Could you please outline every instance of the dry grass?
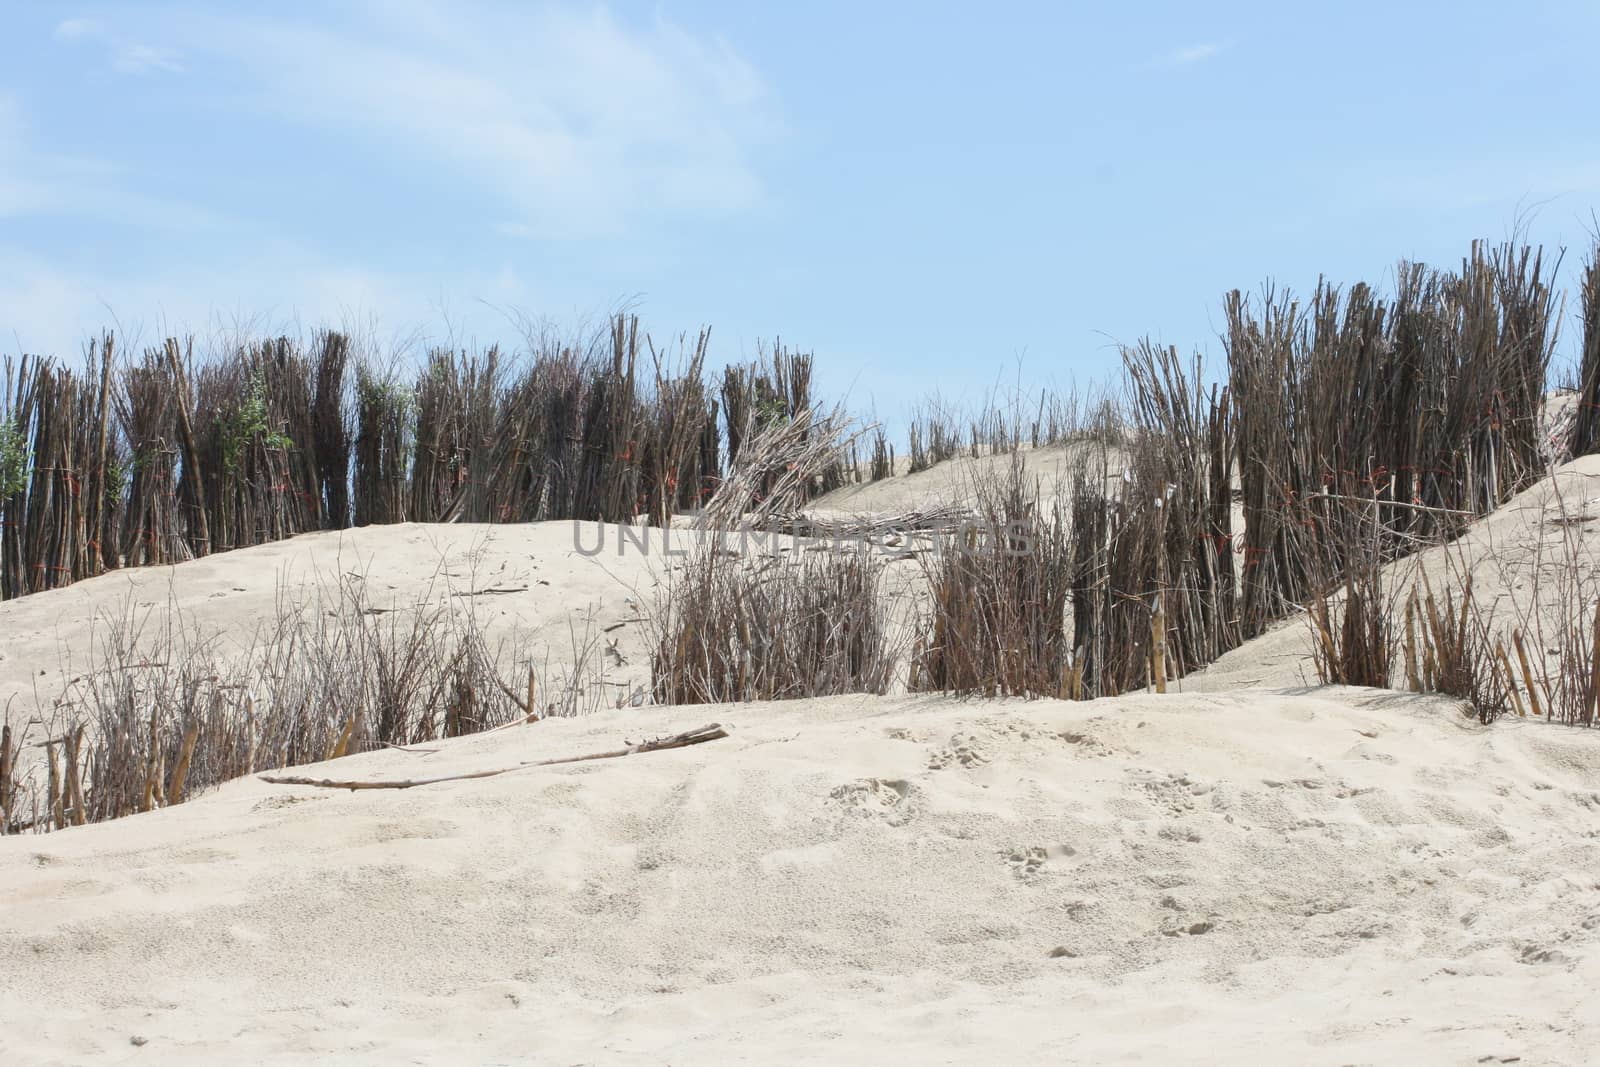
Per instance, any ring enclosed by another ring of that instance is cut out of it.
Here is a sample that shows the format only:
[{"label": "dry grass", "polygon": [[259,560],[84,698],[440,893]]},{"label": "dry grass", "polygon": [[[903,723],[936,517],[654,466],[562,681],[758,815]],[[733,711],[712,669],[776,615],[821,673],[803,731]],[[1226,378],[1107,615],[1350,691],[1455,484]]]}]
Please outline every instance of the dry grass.
[{"label": "dry grass", "polygon": [[910,688],[989,696],[1061,696],[1069,685],[1066,612],[1071,572],[1071,557],[1064,515],[1059,507],[1042,507],[1037,484],[1029,480],[1022,457],[1014,457],[1004,481],[973,486],[976,503],[973,516],[941,536],[932,553],[921,557],[929,589],[929,603],[913,653],[909,681]]},{"label": "dry grass", "polygon": [[866,546],[842,549],[832,545],[807,545],[802,539],[755,556],[732,548],[740,539],[712,535],[699,538],[689,557],[664,586],[651,617],[653,651],[651,661],[654,696],[657,703],[688,704],[787,699],[833,694],[886,692],[893,678],[895,657],[889,643],[889,610],[882,593],[882,561]]},{"label": "dry grass", "polygon": [[577,635],[568,665],[556,671],[487,644],[469,602],[441,587],[408,604],[385,607],[370,601],[363,578],[344,574],[335,588],[281,588],[275,616],[239,649],[171,609],[135,608],[130,600],[116,613],[98,617],[66,691],[35,715],[44,738],[23,748],[7,729],[0,769],[0,832],[53,830],[172,805],[227,780],[264,770],[326,760],[381,747],[410,747],[525,720],[597,710],[605,697],[595,678],[599,638]]},{"label": "dry grass", "polygon": [[1473,598],[1470,572],[1464,561],[1457,563],[1441,610],[1446,618],[1471,619],[1470,648],[1459,657],[1469,662],[1465,670],[1492,676],[1457,694],[1474,701],[1486,718],[1508,711],[1569,725],[1592,726],[1600,722],[1600,555],[1588,534],[1599,518],[1584,501],[1570,499],[1560,480],[1552,477],[1543,511],[1524,543],[1490,553],[1484,562],[1506,592],[1492,604],[1481,605]]}]

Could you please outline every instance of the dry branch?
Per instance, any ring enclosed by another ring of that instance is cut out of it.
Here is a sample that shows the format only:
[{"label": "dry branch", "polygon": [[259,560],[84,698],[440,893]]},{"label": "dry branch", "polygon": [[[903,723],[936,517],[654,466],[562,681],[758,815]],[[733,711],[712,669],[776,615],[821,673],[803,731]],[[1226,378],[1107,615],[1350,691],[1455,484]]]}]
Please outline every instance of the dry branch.
[{"label": "dry branch", "polygon": [[530,768],[622,757],[634,754],[687,747],[727,737],[729,733],[719,724],[714,723],[696,729],[631,745],[624,748],[576,756],[524,762],[510,767],[423,779],[369,781],[321,779],[299,776],[260,775],[258,779],[269,784],[306,786],[355,790],[378,789],[404,789],[446,782],[486,778]]}]

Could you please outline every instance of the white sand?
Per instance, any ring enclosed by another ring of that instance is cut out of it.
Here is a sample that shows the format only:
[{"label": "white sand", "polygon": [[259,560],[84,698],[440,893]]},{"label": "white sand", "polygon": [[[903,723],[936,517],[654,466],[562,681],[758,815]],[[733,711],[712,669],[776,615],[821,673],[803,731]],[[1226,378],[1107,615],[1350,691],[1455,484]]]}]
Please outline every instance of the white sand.
[{"label": "white sand", "polygon": [[[168,810],[50,835],[0,838],[0,1063],[12,1062],[955,1063],[1589,1063],[1600,1033],[1600,733],[1510,721],[1482,728],[1448,701],[1369,690],[1254,688],[1075,704],[866,697],[710,708],[630,708],[441,743],[438,754],[373,753],[320,766],[318,773],[367,778],[434,776],[615,747],[620,742],[722,720],[734,736],[702,746],[401,791],[341,792],[240,781]],[[458,588],[529,586],[528,592],[478,598],[487,622],[560,645],[575,614],[608,625],[634,617],[630,590],[651,580],[641,556],[578,557],[567,523],[528,527],[396,527],[303,538],[162,570],[123,573],[0,606],[0,695],[60,685],[59,651],[83,647],[89,614],[121,601],[177,602],[223,632],[242,636],[271,611],[278,575],[363,571],[374,593],[407,600],[432,582],[442,551]],[[1243,648],[1205,681],[1283,685],[1299,671],[1290,638],[1271,635]],[[616,630],[627,663],[610,668],[620,686],[649,674],[637,623]]]},{"label": "white sand", "polygon": [[735,736],[694,748],[394,792],[336,792],[241,781],[179,808],[47,836],[0,840],[0,1044],[13,1062],[133,1061],[688,1063],[721,1062],[1055,1062],[1586,1063],[1600,1034],[1593,993],[1600,978],[1600,735],[1523,725],[1486,729],[1464,722],[1447,702],[1356,691],[1130,698],[1082,705],[855,698],[780,705],[616,712],[458,740],[433,757],[384,752],[331,764],[339,776],[380,777],[448,773],[579,752],[722,718]]},{"label": "white sand", "polygon": [[[521,525],[399,525],[312,534],[166,567],[129,569],[0,605],[0,711],[11,703],[10,720],[16,728],[34,712],[36,694],[48,703],[89,661],[91,635],[131,605],[150,616],[149,630],[161,625],[170,608],[208,634],[221,634],[228,649],[242,650],[257,631],[275,619],[282,587],[303,598],[322,588],[335,598],[341,576],[359,576],[371,607],[409,609],[421,598],[443,599],[459,607],[468,599],[454,594],[497,589],[470,599],[491,643],[515,641],[557,664],[571,663],[574,641],[596,640],[596,680],[604,681],[608,702],[650,679],[645,629],[638,621],[670,559],[661,554],[660,531],[634,532],[635,537],[649,536],[650,556],[630,540],[619,554],[620,528],[605,526],[603,551],[587,556],[601,543],[591,523],[576,540],[572,522]],[[607,643],[616,645],[617,655],[603,654]]]},{"label": "white sand", "polygon": [[[1495,631],[1521,626],[1527,636],[1530,656],[1543,653],[1519,613],[1541,615],[1552,628],[1555,617],[1569,607],[1556,575],[1566,568],[1588,576],[1589,593],[1600,592],[1600,455],[1590,455],[1563,465],[1472,526],[1454,543],[1428,548],[1391,566],[1397,596],[1402,597],[1425,575],[1439,598],[1459,587],[1459,575],[1471,574],[1474,602],[1486,611]],[[1222,691],[1254,686],[1289,686],[1316,680],[1310,662],[1311,632],[1303,617],[1280,622],[1272,631],[1228,653],[1185,680],[1186,688]]]}]

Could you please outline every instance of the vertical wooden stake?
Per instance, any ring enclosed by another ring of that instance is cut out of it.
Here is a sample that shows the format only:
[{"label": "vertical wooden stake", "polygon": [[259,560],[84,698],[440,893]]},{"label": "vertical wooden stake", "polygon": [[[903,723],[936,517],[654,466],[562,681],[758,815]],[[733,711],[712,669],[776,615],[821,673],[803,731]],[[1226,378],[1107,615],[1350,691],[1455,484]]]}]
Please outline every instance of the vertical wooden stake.
[{"label": "vertical wooden stake", "polygon": [[152,705],[149,733],[148,764],[146,768],[146,778],[141,810],[150,811],[155,807],[160,775],[159,759],[157,710]]},{"label": "vertical wooden stake", "polygon": [[1406,627],[1405,666],[1408,685],[1413,692],[1422,692],[1423,688],[1419,672],[1416,636],[1416,616],[1419,610],[1414,587],[1406,605]]},{"label": "vertical wooden stake", "polygon": [[1514,630],[1512,636],[1513,645],[1519,660],[1525,685],[1528,693],[1530,707],[1533,715],[1537,717],[1541,715],[1541,707],[1537,691],[1519,630]]},{"label": "vertical wooden stake", "polygon": [[182,803],[187,775],[200,728],[199,722],[192,724],[186,734],[166,792],[166,801],[168,805]]},{"label": "vertical wooden stake", "polygon": [[83,826],[87,823],[87,815],[82,786],[82,777],[83,769],[79,757],[85,728],[81,725],[68,734],[64,745],[66,778],[65,785],[66,800],[71,804],[72,812],[70,820],[73,825]]},{"label": "vertical wooden stake", "polygon": [[1600,601],[1597,601],[1593,629],[1593,643],[1591,653],[1591,679],[1588,703],[1585,710],[1588,716],[1584,724],[1594,721],[1600,701]]},{"label": "vertical wooden stake", "polygon": [[1497,638],[1494,650],[1497,665],[1497,669],[1502,669],[1504,674],[1509,694],[1513,703],[1514,709],[1518,717],[1526,717],[1526,710],[1518,691],[1515,676],[1502,642]]},{"label": "vertical wooden stake", "polygon": [[355,731],[360,713],[359,709],[353,713],[342,729],[340,734],[328,750],[325,756],[325,761],[343,757],[347,752]]},{"label": "vertical wooden stake", "polygon": [[91,573],[96,574],[106,570],[105,540],[108,534],[106,499],[109,486],[106,481],[106,467],[108,452],[108,425],[110,410],[110,390],[111,368],[115,341],[113,332],[106,332],[102,340],[102,364],[98,403],[98,424],[96,440],[96,463],[91,475],[91,498],[88,502],[93,520],[93,526],[88,535],[93,538],[94,549],[89,561]]},{"label": "vertical wooden stake", "polygon": [[244,708],[246,719],[246,726],[248,733],[246,761],[246,774],[254,774],[257,744],[257,733],[255,720],[253,695],[247,692],[244,698]]},{"label": "vertical wooden stake", "polygon": [[48,762],[48,777],[47,782],[49,811],[54,828],[60,829],[65,827],[61,781],[54,740],[45,743]]},{"label": "vertical wooden stake", "polygon": [[1166,661],[1167,645],[1166,616],[1164,610],[1162,597],[1159,593],[1155,596],[1152,620],[1152,668],[1155,690],[1158,694],[1166,694]]},{"label": "vertical wooden stake", "polygon": [[178,341],[174,338],[167,338],[165,349],[178,391],[177,413],[180,433],[184,448],[185,479],[193,489],[192,505],[195,510],[195,539],[201,546],[198,555],[209,555],[212,549],[206,502],[199,461],[199,452],[190,419],[190,406],[193,401],[189,388],[189,384],[180,359]]},{"label": "vertical wooden stake", "polygon": [[13,770],[12,761],[12,732],[9,723],[0,723],[0,834],[4,834],[11,809],[11,782]]}]

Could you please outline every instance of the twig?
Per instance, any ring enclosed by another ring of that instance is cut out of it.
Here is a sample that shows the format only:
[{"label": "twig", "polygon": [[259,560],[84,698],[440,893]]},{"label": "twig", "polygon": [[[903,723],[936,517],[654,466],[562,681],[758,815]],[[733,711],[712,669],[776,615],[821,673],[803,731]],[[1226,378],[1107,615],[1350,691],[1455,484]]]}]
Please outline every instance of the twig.
[{"label": "twig", "polygon": [[1466,510],[1436,507],[1378,498],[1369,498],[1330,493],[1319,493],[1310,497],[1311,500],[1323,499],[1333,501],[1374,504],[1388,508],[1398,508],[1422,513],[1472,517],[1476,517],[1476,512]]},{"label": "twig", "polygon": [[727,731],[719,724],[714,723],[693,730],[617,749],[577,756],[526,762],[514,766],[476,772],[422,779],[369,781],[320,779],[298,776],[260,775],[259,779],[270,784],[307,786],[356,790],[369,789],[404,789],[446,782],[486,778],[529,768],[621,757],[639,753],[681,748],[727,737]]}]

